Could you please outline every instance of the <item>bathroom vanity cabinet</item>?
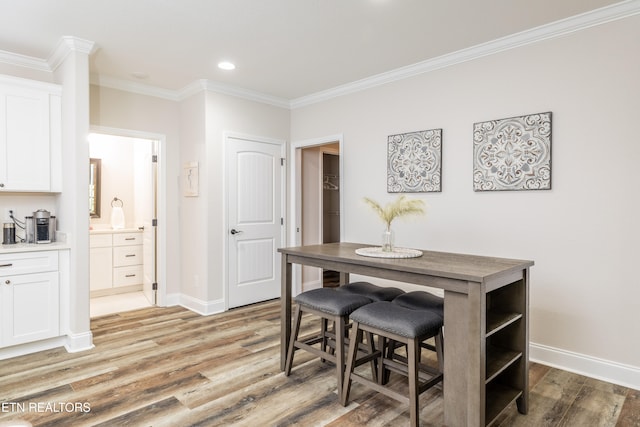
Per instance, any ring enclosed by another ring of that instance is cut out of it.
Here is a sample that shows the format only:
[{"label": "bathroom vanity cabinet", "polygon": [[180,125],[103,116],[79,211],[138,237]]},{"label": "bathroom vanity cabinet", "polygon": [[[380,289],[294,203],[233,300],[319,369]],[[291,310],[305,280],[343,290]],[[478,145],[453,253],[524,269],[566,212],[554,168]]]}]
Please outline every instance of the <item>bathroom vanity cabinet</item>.
[{"label": "bathroom vanity cabinet", "polygon": [[142,231],[135,229],[127,229],[123,230],[96,230],[91,232],[90,239],[90,288],[93,296],[103,295],[132,290],[136,287],[141,287],[143,282],[143,258]]}]

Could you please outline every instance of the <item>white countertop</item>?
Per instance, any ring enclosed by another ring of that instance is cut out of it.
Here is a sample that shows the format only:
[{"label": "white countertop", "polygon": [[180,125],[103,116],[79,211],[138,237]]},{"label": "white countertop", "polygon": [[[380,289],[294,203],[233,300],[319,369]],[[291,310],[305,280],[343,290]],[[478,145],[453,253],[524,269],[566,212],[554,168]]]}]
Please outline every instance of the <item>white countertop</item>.
[{"label": "white countertop", "polygon": [[0,244],[0,255],[4,254],[26,252],[46,251],[55,250],[61,250],[70,249],[70,245],[65,242],[54,242],[46,244],[20,243],[12,244],[10,245]]},{"label": "white countertop", "polygon": [[92,234],[108,234],[129,233],[139,233],[143,231],[141,229],[135,228],[114,229],[110,228],[99,228],[95,229],[90,229],[89,233]]}]

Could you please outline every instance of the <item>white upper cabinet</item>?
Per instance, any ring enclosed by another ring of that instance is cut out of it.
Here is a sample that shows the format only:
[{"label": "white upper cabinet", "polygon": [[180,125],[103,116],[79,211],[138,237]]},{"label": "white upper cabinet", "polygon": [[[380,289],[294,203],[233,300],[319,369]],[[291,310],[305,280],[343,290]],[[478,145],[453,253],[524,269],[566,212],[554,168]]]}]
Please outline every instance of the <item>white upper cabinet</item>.
[{"label": "white upper cabinet", "polygon": [[61,87],[58,85],[4,76],[0,76],[0,191],[29,192],[61,192]]}]

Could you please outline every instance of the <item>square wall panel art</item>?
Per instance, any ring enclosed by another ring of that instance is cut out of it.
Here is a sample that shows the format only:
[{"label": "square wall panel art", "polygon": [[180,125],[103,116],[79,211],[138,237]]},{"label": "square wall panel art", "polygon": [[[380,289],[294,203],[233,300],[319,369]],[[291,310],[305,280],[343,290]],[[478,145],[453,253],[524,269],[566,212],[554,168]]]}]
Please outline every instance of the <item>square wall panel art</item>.
[{"label": "square wall panel art", "polygon": [[441,192],[441,165],[442,129],[433,129],[431,130],[419,131],[388,136],[388,162],[387,189],[388,193]]},{"label": "square wall panel art", "polygon": [[543,190],[551,188],[551,112],[546,112],[504,119],[474,123],[473,144],[474,165],[473,178],[474,191],[527,190]]}]

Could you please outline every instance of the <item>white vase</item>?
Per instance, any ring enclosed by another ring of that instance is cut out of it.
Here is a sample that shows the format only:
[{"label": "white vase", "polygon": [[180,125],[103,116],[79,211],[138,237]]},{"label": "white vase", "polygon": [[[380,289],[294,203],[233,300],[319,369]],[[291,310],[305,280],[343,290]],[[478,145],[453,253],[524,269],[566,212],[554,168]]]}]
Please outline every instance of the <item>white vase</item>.
[{"label": "white vase", "polygon": [[390,229],[385,229],[382,234],[382,251],[385,252],[393,252],[394,248],[394,234],[393,230],[389,228]]}]

